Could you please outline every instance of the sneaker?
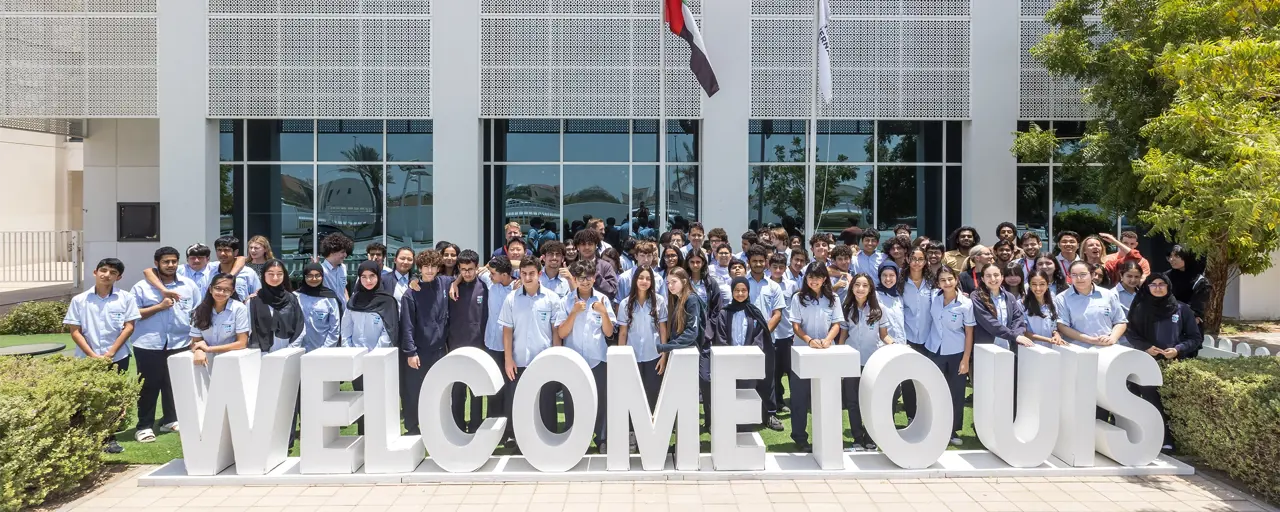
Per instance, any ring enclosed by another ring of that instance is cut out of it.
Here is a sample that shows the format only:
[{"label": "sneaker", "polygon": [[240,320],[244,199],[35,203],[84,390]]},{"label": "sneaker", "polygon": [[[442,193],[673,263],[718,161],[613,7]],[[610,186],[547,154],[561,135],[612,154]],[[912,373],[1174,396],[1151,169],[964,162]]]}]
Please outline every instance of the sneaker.
[{"label": "sneaker", "polygon": [[853,453],[859,453],[864,451],[864,448],[856,443],[845,449],[846,452]]},{"label": "sneaker", "polygon": [[962,439],[958,437],[955,437],[951,438],[950,443],[954,446],[961,446],[963,443]]},{"label": "sneaker", "polygon": [[114,439],[110,439],[105,445],[103,451],[110,454],[118,454],[123,452],[124,448],[118,444],[118,442]]},{"label": "sneaker", "polygon": [[877,446],[873,443],[865,443],[863,446],[866,451],[875,451],[877,450]]},{"label": "sneaker", "polygon": [[135,432],[135,441],[142,443],[150,443],[155,441],[156,437],[152,429],[147,428]]},{"label": "sneaker", "polygon": [[629,438],[629,449],[630,453],[638,453],[638,447],[635,435],[636,434],[632,433]]},{"label": "sneaker", "polygon": [[779,413],[789,414],[791,411],[790,407],[784,405],[779,409]]},{"label": "sneaker", "polygon": [[809,443],[805,441],[794,441],[796,448],[796,452],[801,453],[811,453],[813,450],[813,446]]},{"label": "sneaker", "polygon": [[607,444],[604,442],[596,442],[599,455],[600,454],[606,454],[607,452]]},{"label": "sneaker", "polygon": [[1161,446],[1161,451],[1165,453],[1171,453],[1174,451],[1174,447],[1171,445],[1166,445],[1168,444]]},{"label": "sneaker", "polygon": [[770,416],[767,421],[767,426],[770,430],[779,431],[783,431],[784,427],[781,421],[775,416]]},{"label": "sneaker", "polygon": [[158,429],[162,433],[166,433],[179,432],[179,425],[177,421],[176,421],[163,425]]}]

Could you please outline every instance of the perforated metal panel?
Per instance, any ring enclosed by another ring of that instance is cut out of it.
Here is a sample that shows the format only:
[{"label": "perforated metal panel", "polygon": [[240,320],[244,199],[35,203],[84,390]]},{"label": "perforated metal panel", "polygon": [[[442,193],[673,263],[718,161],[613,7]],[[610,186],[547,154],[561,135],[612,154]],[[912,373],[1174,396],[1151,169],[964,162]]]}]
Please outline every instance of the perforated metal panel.
[{"label": "perforated metal panel", "polygon": [[[1021,43],[1020,64],[1020,119],[1086,119],[1094,117],[1096,110],[1082,101],[1082,83],[1070,78],[1051,76],[1042,63],[1030,54],[1030,49],[1052,30],[1042,17],[1057,0],[1021,0],[1020,39]],[[1094,42],[1100,42],[1109,39],[1110,35],[1100,34]],[[1086,18],[1092,22],[1098,22],[1097,16]]]},{"label": "perforated metal panel", "polygon": [[151,117],[156,116],[156,8],[154,0],[0,0],[0,117],[26,118],[67,117]]},{"label": "perforated metal panel", "polygon": [[[968,0],[832,0],[830,28],[833,99],[829,105],[819,104],[819,118],[859,118],[964,119],[969,117],[969,74],[970,28]],[[809,117],[815,92],[815,77],[813,32],[815,2],[811,0],[752,0],[752,117]]]},{"label": "perforated metal panel", "polygon": [[78,137],[83,137],[85,133],[85,124],[83,120],[50,119],[26,118],[0,118],[0,128],[21,130],[57,134]]},{"label": "perforated metal panel", "polygon": [[209,116],[247,118],[425,118],[431,116],[431,24],[429,0],[211,0],[209,27]]},{"label": "perforated metal panel", "polygon": [[[498,118],[531,117],[562,118],[635,118],[658,117],[659,43],[655,36],[661,29],[666,41],[666,70],[665,89],[666,115],[673,117],[700,117],[702,93],[688,66],[689,55],[688,44],[660,26],[656,0],[481,0],[481,116]],[[700,21],[701,1],[693,0],[687,4]]]}]

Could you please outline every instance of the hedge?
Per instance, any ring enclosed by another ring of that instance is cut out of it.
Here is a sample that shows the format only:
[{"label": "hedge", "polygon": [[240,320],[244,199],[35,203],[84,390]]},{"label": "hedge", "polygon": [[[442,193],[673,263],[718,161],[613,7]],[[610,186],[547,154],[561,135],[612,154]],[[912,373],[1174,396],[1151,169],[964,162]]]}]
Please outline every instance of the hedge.
[{"label": "hedge", "polygon": [[1230,359],[1192,359],[1167,365],[1164,371],[1164,384],[1161,390],[1164,406],[1170,418],[1170,426],[1180,452],[1198,457],[1208,466],[1223,471],[1259,495],[1273,501],[1280,500],[1280,357],[1243,357]]},{"label": "hedge", "polygon": [[19,304],[0,320],[0,335],[17,335],[52,334],[65,332],[62,322],[68,309],[68,303],[59,301],[32,301]]},{"label": "hedge", "polygon": [[72,491],[101,467],[104,442],[136,400],[140,387],[136,378],[110,370],[107,361],[54,356],[43,358],[12,357],[0,358],[0,439],[0,511],[12,511],[44,502],[47,498]]}]

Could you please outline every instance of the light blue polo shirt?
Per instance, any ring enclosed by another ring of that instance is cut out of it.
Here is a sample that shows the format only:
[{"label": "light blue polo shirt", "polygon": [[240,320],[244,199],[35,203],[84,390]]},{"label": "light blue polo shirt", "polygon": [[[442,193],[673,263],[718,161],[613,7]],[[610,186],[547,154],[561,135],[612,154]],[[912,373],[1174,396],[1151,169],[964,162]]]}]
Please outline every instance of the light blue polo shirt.
[{"label": "light blue polo shirt", "polygon": [[485,345],[488,350],[499,352],[504,352],[503,328],[499,323],[499,317],[507,298],[513,291],[510,285],[506,286],[490,281],[484,281],[488,288],[488,318],[485,333]]},{"label": "light blue polo shirt", "polygon": [[924,344],[929,335],[931,324],[930,310],[933,297],[937,290],[922,280],[918,286],[908,278],[902,277],[904,281],[903,291],[901,295],[906,338],[909,342],[917,344]]},{"label": "light blue polo shirt", "polygon": [[[616,297],[622,298],[629,296],[636,269],[632,269],[624,272],[618,276],[618,284]],[[666,296],[667,291],[666,281],[662,272],[658,268],[653,268],[654,280],[654,290],[660,295]]]},{"label": "light blue polo shirt", "polygon": [[[605,360],[607,342],[602,330],[604,316],[593,309],[595,303],[602,303],[611,323],[616,322],[616,317],[611,303],[607,296],[597,290],[592,289],[592,294],[586,301],[586,309],[578,314],[574,319],[572,330],[569,336],[564,339],[564,345],[579,353],[585,360],[592,369]],[[557,323],[557,327],[565,322],[579,297],[575,289],[561,299],[562,306],[561,321]]]},{"label": "light blue polo shirt", "polygon": [[361,347],[369,349],[392,347],[390,336],[380,315],[375,312],[346,310],[341,321],[341,334],[342,346],[349,347]]},{"label": "light blue polo shirt", "polygon": [[731,345],[736,346],[744,346],[746,342],[748,323],[748,316],[745,311],[735,312],[731,319],[730,337]]},{"label": "light blue polo shirt", "polygon": [[234,342],[237,334],[250,332],[250,326],[249,307],[240,302],[234,301],[229,301],[221,313],[214,310],[210,325],[207,329],[199,329],[193,324],[189,333],[192,338],[200,338],[210,347],[230,344]]},{"label": "light blue polo shirt", "polygon": [[[1068,326],[1085,335],[1092,336],[1109,335],[1116,324],[1127,323],[1127,315],[1117,295],[1112,291],[1095,286],[1089,295],[1081,295],[1073,285],[1055,296],[1055,305],[1060,317],[1057,323]],[[1074,340],[1068,341],[1082,347],[1092,348],[1092,345]]]},{"label": "light blue polo shirt", "polygon": [[[833,324],[841,324],[844,320],[843,314],[838,307],[825,297],[820,297],[816,300],[811,300],[806,304],[802,304],[801,296],[798,292],[790,299],[789,314],[785,323],[798,324],[810,338],[825,338]],[[792,346],[809,346],[797,336],[792,342]],[[794,334],[794,327],[791,328]]]},{"label": "light blue polo shirt", "polygon": [[[190,322],[192,312],[199,301],[197,297],[199,292],[197,284],[188,278],[177,274],[173,282],[164,284],[166,289],[177,293],[182,297],[169,308],[159,311],[147,318],[138,320],[130,341],[131,347],[149,350],[168,350],[188,347],[190,343]],[[131,293],[134,297],[139,311],[159,304],[163,299],[161,293],[145,280],[141,280],[133,286]]]},{"label": "light blue polo shirt", "polygon": [[[241,302],[247,304],[250,296],[256,293],[261,289],[262,285],[260,275],[246,264],[235,277],[235,291]],[[209,263],[215,272],[221,272],[220,263]]]},{"label": "light blue polo shirt", "polygon": [[778,340],[794,337],[794,330],[791,324],[791,314],[794,305],[792,300],[797,294],[798,289],[795,283],[785,279],[781,282],[775,281],[782,290],[782,301],[787,307],[783,310],[782,317],[778,325],[773,332],[773,339]]},{"label": "light blue polo shirt", "polygon": [[[1136,296],[1136,293],[1131,293],[1124,289],[1123,284],[1113,289],[1117,296],[1123,308],[1124,313],[1126,320],[1131,307],[1132,303]],[[1117,343],[1123,346],[1131,347],[1126,335],[1121,337]]]},{"label": "light blue polo shirt", "polygon": [[891,296],[877,291],[877,297],[882,311],[882,315],[888,335],[896,342],[903,342],[906,340],[904,299],[900,293],[898,297]]},{"label": "light blue polo shirt", "polygon": [[879,268],[887,256],[883,253],[878,251],[868,255],[863,251],[858,251],[851,263],[851,272],[855,274],[858,273],[866,273],[871,276],[874,285],[879,286]]},{"label": "light blue polo shirt", "polygon": [[[558,273],[554,276],[548,275],[545,269],[541,272],[539,278],[541,286],[545,287],[562,297],[569,293],[570,289],[570,284],[567,279],[560,277]],[[499,301],[499,306],[502,304]]]},{"label": "light blue polo shirt", "polygon": [[346,288],[347,290],[347,273],[345,263],[334,266],[326,259],[322,259],[321,265],[324,270],[323,275],[323,285],[334,292],[339,303],[345,308],[347,301]]},{"label": "light blue polo shirt", "polygon": [[[786,304],[783,296],[784,292],[780,285],[767,277],[757,282],[749,273],[745,278],[749,285],[750,294],[749,299],[759,310],[766,321],[770,320],[774,311],[785,310]],[[785,311],[781,318],[785,320]],[[730,301],[732,300],[730,289]]]},{"label": "light blue polo shirt", "polygon": [[560,296],[540,285],[538,291],[530,296],[522,286],[509,294],[504,301],[497,322],[502,328],[513,328],[513,349],[512,358],[518,367],[527,367],[537,355],[553,345],[554,336],[553,332],[554,326],[561,324],[566,320]]},{"label": "light blue polo shirt", "polygon": [[865,305],[859,311],[859,316],[856,325],[851,318],[844,318],[841,327],[848,332],[845,344],[851,346],[859,352],[861,365],[865,366],[874,352],[885,344],[880,335],[880,329],[888,327],[887,322],[882,310],[881,318],[875,324],[869,324],[867,320],[870,314],[869,307]]},{"label": "light blue polo shirt", "polygon": [[[624,299],[619,307],[617,315],[619,325],[627,327],[627,345],[632,348],[638,361],[643,362],[653,361],[659,357],[657,346],[660,342],[658,328],[654,321],[648,301],[642,301],[635,306],[633,315],[628,313],[629,297]],[[655,297],[657,324],[666,324],[668,320],[667,303],[665,296],[659,295]]]},{"label": "light blue polo shirt", "polygon": [[188,264],[181,264],[178,269],[177,274],[186,277],[194,282],[197,286],[198,294],[194,299],[196,304],[202,301],[207,293],[208,288],[211,278],[216,272],[216,262],[206,264],[203,270],[199,271],[194,270]]},{"label": "light blue polo shirt", "polygon": [[[1053,333],[1057,330],[1058,318],[1046,303],[1040,307],[1040,313],[1034,315],[1028,312],[1027,317],[1027,324],[1029,333],[1048,338],[1052,338]],[[1053,345],[1044,341],[1035,340],[1036,343],[1044,347],[1052,347]]]},{"label": "light blue polo shirt", "polygon": [[303,332],[289,345],[296,348],[300,347],[309,352],[317,348],[337,346],[339,344],[341,327],[340,320],[341,315],[337,299],[317,297],[294,292],[298,299],[301,311],[304,315]]},{"label": "light blue polo shirt", "polygon": [[925,346],[930,352],[940,355],[953,355],[963,353],[965,349],[966,337],[965,328],[977,326],[972,307],[972,303],[969,298],[959,294],[951,303],[944,305],[944,297],[941,293],[933,297],[930,305],[931,332],[926,341]]},{"label": "light blue polo shirt", "polygon": [[[105,297],[100,297],[92,286],[88,289],[72,298],[63,321],[64,325],[79,326],[84,339],[96,355],[104,355],[119,337],[126,322],[139,320],[140,316],[135,299],[131,293],[115,288]],[[118,362],[130,356],[127,340],[114,355],[113,362]],[[79,358],[88,357],[76,344],[75,356]]]}]

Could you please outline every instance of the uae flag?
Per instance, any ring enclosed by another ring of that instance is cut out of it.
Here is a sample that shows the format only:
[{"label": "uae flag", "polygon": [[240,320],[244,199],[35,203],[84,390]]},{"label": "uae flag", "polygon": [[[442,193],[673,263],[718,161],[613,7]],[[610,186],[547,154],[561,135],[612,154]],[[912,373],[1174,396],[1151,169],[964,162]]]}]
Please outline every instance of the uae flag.
[{"label": "uae flag", "polygon": [[689,43],[691,53],[690,66],[697,80],[709,97],[714,95],[720,89],[714,72],[706,54],[706,47],[692,14],[683,0],[665,0],[665,17],[671,31]]}]

